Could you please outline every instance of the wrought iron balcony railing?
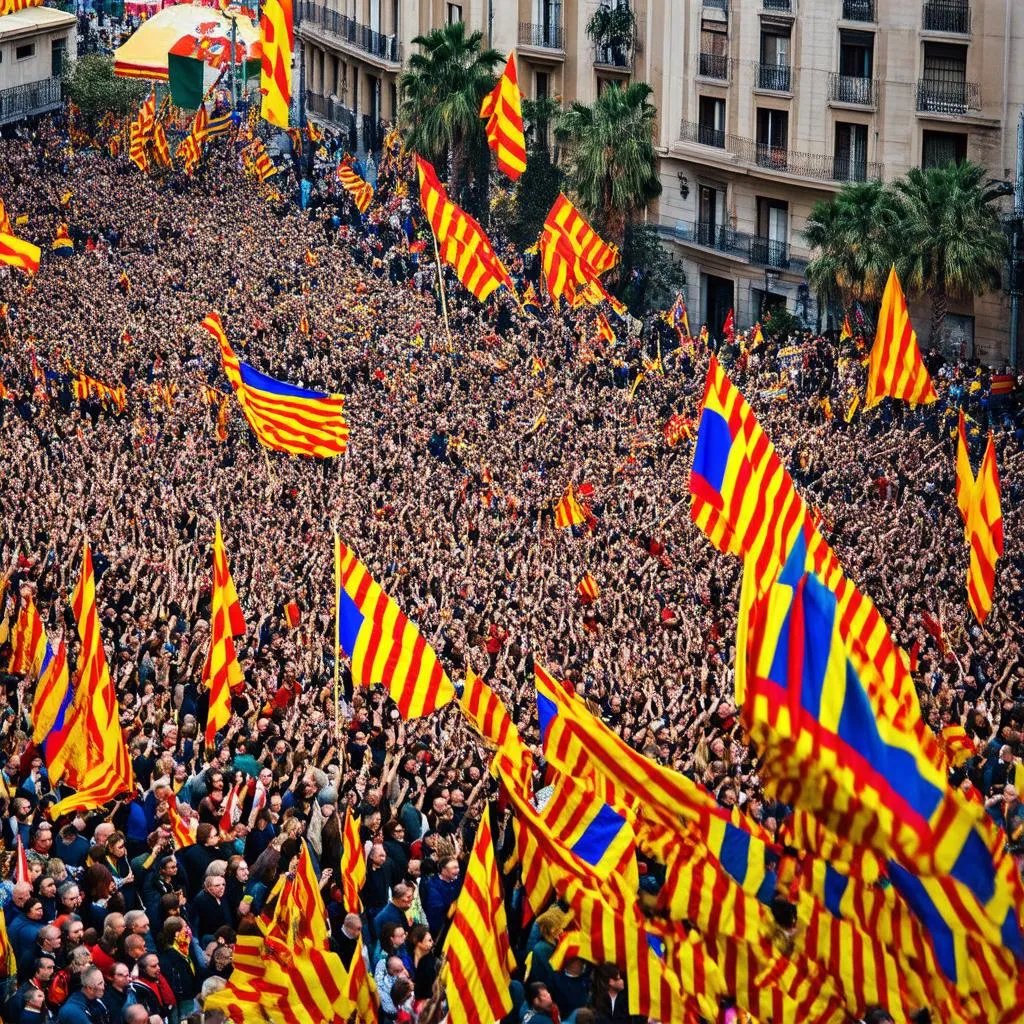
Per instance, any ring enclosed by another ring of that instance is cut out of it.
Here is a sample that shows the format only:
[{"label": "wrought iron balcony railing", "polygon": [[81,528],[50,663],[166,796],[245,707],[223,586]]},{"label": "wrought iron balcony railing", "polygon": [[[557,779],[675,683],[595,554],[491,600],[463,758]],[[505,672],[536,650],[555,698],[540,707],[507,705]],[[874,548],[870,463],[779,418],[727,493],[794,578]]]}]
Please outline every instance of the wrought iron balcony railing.
[{"label": "wrought iron balcony railing", "polygon": [[792,86],[792,68],[788,65],[766,64],[758,64],[756,68],[756,81],[758,89],[790,93]]},{"label": "wrought iron balcony railing", "polygon": [[871,22],[876,21],[875,0],[843,0],[843,18],[850,21]]},{"label": "wrought iron balcony railing", "polygon": [[564,50],[564,42],[562,25],[553,23],[519,23],[519,44],[540,48],[559,50]]},{"label": "wrought iron balcony railing", "polygon": [[922,24],[924,30],[956,34],[969,35],[971,31],[971,12],[969,4],[959,0],[930,0],[923,5]]},{"label": "wrought iron balcony railing", "polygon": [[928,76],[918,81],[917,100],[917,109],[921,112],[962,115],[971,110],[981,110],[981,100],[980,85],[953,76]]},{"label": "wrought iron balcony railing", "polygon": [[729,79],[731,67],[731,62],[729,56],[700,52],[699,57],[699,73],[702,77],[724,81]]}]

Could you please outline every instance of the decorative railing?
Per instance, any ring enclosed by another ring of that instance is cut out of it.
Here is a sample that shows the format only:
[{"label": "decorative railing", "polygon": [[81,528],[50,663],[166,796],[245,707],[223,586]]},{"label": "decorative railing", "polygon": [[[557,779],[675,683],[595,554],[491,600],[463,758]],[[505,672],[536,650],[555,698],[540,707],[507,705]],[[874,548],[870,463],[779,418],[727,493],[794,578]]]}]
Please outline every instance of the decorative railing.
[{"label": "decorative railing", "polygon": [[855,105],[870,106],[875,106],[877,101],[877,81],[871,78],[836,74],[831,74],[829,84],[829,100]]},{"label": "decorative railing", "polygon": [[49,111],[60,106],[62,99],[61,82],[59,78],[50,78],[36,82],[23,84],[0,90],[0,124],[6,124]]}]

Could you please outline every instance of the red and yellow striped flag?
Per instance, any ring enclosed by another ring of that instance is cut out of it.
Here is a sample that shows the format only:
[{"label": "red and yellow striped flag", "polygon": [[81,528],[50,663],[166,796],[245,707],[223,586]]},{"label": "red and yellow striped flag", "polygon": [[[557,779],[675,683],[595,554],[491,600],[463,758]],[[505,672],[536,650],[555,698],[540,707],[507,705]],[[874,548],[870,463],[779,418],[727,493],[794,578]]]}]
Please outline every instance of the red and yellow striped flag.
[{"label": "red and yellow striped flag", "polygon": [[260,38],[262,57],[260,87],[262,96],[261,113],[265,120],[282,128],[288,128],[291,93],[291,71],[294,42],[294,29],[292,0],[267,0],[260,9]]},{"label": "red and yellow striped flag", "polygon": [[337,537],[335,551],[338,643],[351,660],[351,673],[354,684],[368,687],[380,682],[388,689],[403,718],[421,717],[445,705],[455,697],[454,687],[432,649],[415,626],[372,577],[365,566]]},{"label": "red and yellow striped flag", "polygon": [[337,169],[337,176],[344,189],[352,196],[358,210],[361,214],[365,213],[372,201],[374,193],[372,186],[355,172],[351,165],[342,162]]},{"label": "red and yellow striped flag", "polygon": [[366,865],[364,852],[360,837],[360,820],[353,815],[351,805],[346,805],[342,839],[341,874],[344,909],[350,913],[360,913],[362,909],[360,893],[366,879]]},{"label": "red and yellow striped flag", "polygon": [[875,341],[870,354],[865,410],[874,407],[886,396],[917,404],[927,404],[937,400],[937,395],[918,348],[916,335],[911,324],[904,294],[894,267],[892,267],[883,297]]},{"label": "red and yellow striped flag", "polygon": [[14,234],[13,228],[3,200],[0,198],[0,234]]},{"label": "red and yellow striped flag", "polygon": [[604,314],[599,312],[597,318],[598,337],[609,345],[615,346],[617,340],[616,336],[607,318]]},{"label": "red and yellow striped flag", "polygon": [[451,1024],[466,1024],[503,1019],[513,1008],[509,989],[511,974],[516,965],[511,949],[501,886],[494,851],[489,812],[484,810],[470,856],[462,889],[456,901],[451,925],[445,945],[445,959],[442,977],[446,990]]},{"label": "red and yellow striped flag", "polygon": [[972,492],[967,519],[967,533],[970,546],[970,561],[967,580],[969,604],[979,624],[983,624],[992,608],[997,558],[1002,556],[1004,549],[999,477],[992,434],[990,432],[984,457]]},{"label": "red and yellow striped flag", "polygon": [[479,117],[487,119],[486,132],[489,146],[496,154],[498,168],[512,179],[517,180],[526,168],[527,157],[519,88],[514,53],[509,53],[505,70],[494,89],[483,99]]},{"label": "red and yellow striped flag", "polygon": [[478,222],[449,199],[431,164],[417,156],[421,204],[435,236],[441,259],[455,269],[463,285],[480,301],[485,301],[495,290],[504,285],[515,296],[515,289],[510,276]]},{"label": "red and yellow striped flag", "polygon": [[7,671],[12,674],[37,674],[45,656],[47,643],[46,633],[33,600],[30,596],[23,603],[11,635],[12,648]]},{"label": "red and yellow striped flag", "polygon": [[308,947],[327,951],[329,944],[326,908],[310,850],[307,843],[302,841],[290,894],[293,916],[293,932],[296,941]]},{"label": "red and yellow striped flag", "polygon": [[53,820],[70,811],[96,808],[125,793],[134,793],[135,783],[131,762],[120,724],[119,706],[105,657],[96,605],[96,589],[90,548],[87,539],[83,546],[83,558],[81,574],[72,596],[72,606],[81,642],[78,660],[78,678],[73,715],[78,716],[84,728],[75,731],[75,743],[85,744],[84,775],[78,791],[50,808],[49,813]]},{"label": "red and yellow striped flag", "polygon": [[212,747],[217,733],[227,725],[231,717],[231,689],[243,683],[244,679],[236,654],[233,639],[237,626],[243,633],[245,626],[229,569],[218,520],[216,524],[213,561],[213,585],[209,648],[201,679],[210,688],[209,710],[205,733],[205,741],[208,748]]},{"label": "red and yellow striped flag", "polygon": [[228,378],[233,390],[237,390],[241,383],[241,376],[238,357],[234,352],[228,340],[220,317],[217,312],[210,312],[202,322],[202,326],[219,344],[223,369]]},{"label": "red and yellow striped flag", "polygon": [[40,261],[41,252],[39,247],[31,243],[18,238],[12,234],[0,233],[0,264],[11,266],[31,274],[38,272]]},{"label": "red and yellow striped flag", "polygon": [[193,817],[186,822],[179,813],[175,805],[171,802],[168,806],[168,820],[176,849],[180,850],[195,844],[198,824],[198,818]]},{"label": "red and yellow striped flag", "polygon": [[[518,771],[517,781],[521,782],[520,792],[526,797],[530,798],[533,767],[532,754],[522,741],[517,728],[502,701],[472,669],[467,668],[465,683],[460,702],[462,712],[479,735],[500,753],[505,755]],[[491,765],[492,775],[497,773],[496,758]]]},{"label": "red and yellow striped flag", "polygon": [[596,580],[590,572],[586,572],[577,587],[577,591],[582,604],[590,604],[596,601],[600,595],[600,589]]},{"label": "red and yellow striped flag", "polygon": [[965,415],[961,408],[958,419],[958,441],[955,470],[956,476],[955,488],[957,505],[965,527],[965,537],[969,543],[970,538],[967,532],[968,514],[975,485],[975,479],[970,462],[966,433]]},{"label": "red and yellow striped flag", "polygon": [[581,505],[577,499],[571,483],[555,508],[555,527],[560,528],[567,528],[586,522],[586,515]]},{"label": "red and yellow striped flag", "polygon": [[169,170],[173,165],[169,145],[164,126],[162,122],[156,122],[153,128],[152,139],[153,149],[158,165]]}]

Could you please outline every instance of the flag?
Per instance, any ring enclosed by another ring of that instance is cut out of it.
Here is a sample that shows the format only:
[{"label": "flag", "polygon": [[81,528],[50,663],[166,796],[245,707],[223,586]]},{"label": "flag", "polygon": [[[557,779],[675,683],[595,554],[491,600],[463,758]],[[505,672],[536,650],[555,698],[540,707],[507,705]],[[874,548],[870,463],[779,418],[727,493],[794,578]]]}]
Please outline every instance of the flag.
[{"label": "flag", "polygon": [[122,270],[118,279],[118,286],[122,288],[123,292],[126,294],[130,293],[131,289],[130,280],[126,272]]},{"label": "flag", "polygon": [[360,686],[385,685],[404,719],[421,717],[448,703],[456,696],[451,681],[420,632],[372,577],[363,563],[337,537],[335,541],[336,594],[338,642],[350,659],[353,683]]},{"label": "flag", "polygon": [[0,914],[0,976],[7,980],[9,984],[15,980],[17,972],[16,959],[14,948],[8,936],[6,924],[6,915]]},{"label": "flag", "polygon": [[237,391],[241,383],[241,377],[238,358],[233,351],[226,336],[219,314],[211,311],[202,322],[202,327],[217,340],[220,348],[222,367],[231,384],[233,390]]},{"label": "flag", "polygon": [[323,140],[323,133],[307,115],[306,126],[306,132],[310,142],[314,144]]},{"label": "flag", "polygon": [[514,53],[510,52],[504,72],[492,91],[483,100],[480,111],[480,117],[487,120],[486,133],[489,147],[496,153],[497,167],[513,180],[517,180],[526,168],[527,157],[521,106],[521,96],[518,84]]},{"label": "flag", "polygon": [[[983,624],[992,608],[997,558],[1003,555],[1004,546],[999,478],[993,439],[990,431],[982,464],[972,490],[967,515],[966,528],[970,549],[970,557],[967,581],[969,604],[979,624]],[[960,481],[959,455],[958,457],[958,490]]]},{"label": "flag", "polygon": [[60,223],[57,228],[53,242],[51,244],[51,251],[66,254],[74,252],[74,244],[69,234],[68,224],[64,223]]},{"label": "flag", "polygon": [[359,175],[355,171],[350,164],[343,162],[337,167],[337,177],[343,187],[352,197],[359,212],[365,213],[372,201],[374,193],[373,187]]},{"label": "flag", "polygon": [[[467,667],[464,689],[459,701],[462,712],[479,735],[501,755],[505,756],[518,770],[517,780],[521,783],[520,792],[529,797],[532,788],[533,760],[532,754],[523,742],[505,706],[499,698],[483,680]],[[496,760],[492,760],[491,770],[494,775],[497,771]]]},{"label": "flag", "polygon": [[693,436],[692,421],[687,417],[679,413],[674,413],[663,426],[663,434],[669,446],[673,447],[685,438],[692,440]]},{"label": "flag", "polygon": [[480,821],[446,939],[442,977],[447,996],[450,1024],[477,1024],[484,1021],[499,1021],[511,1012],[513,1005],[510,993],[511,974],[517,964],[511,949],[502,888],[495,857],[489,810],[485,808]]},{"label": "flag", "polygon": [[843,320],[840,331],[839,338],[840,343],[845,340],[853,337],[853,335],[848,314],[845,314]]},{"label": "flag", "polygon": [[537,376],[544,372],[545,366],[544,361],[534,354],[531,360],[531,376]]},{"label": "flag", "polygon": [[859,405],[860,399],[859,393],[853,396],[849,403],[846,411],[844,415],[844,420],[847,424],[851,423]]},{"label": "flag", "polygon": [[82,570],[71,601],[81,643],[78,661],[75,712],[84,725],[75,738],[86,743],[84,760],[86,766],[82,783],[75,794],[60,801],[48,810],[52,820],[71,810],[91,810],[125,793],[134,794],[135,784],[131,761],[121,728],[119,706],[105,657],[96,607],[96,594],[91,552],[87,539],[83,545]]},{"label": "flag", "polygon": [[600,589],[594,577],[590,572],[586,572],[578,585],[576,589],[582,604],[592,604],[600,597]]},{"label": "flag", "polygon": [[278,172],[278,168],[271,160],[264,144],[261,139],[256,139],[243,153],[243,160],[248,159],[254,171],[262,184]]},{"label": "flag", "polygon": [[958,420],[958,440],[955,470],[956,479],[955,486],[957,506],[965,526],[965,536],[969,544],[970,537],[967,531],[969,512],[975,486],[975,478],[971,467],[966,434],[964,411],[960,409]]},{"label": "flag", "polygon": [[[584,304],[596,305],[606,300],[620,317],[627,312],[624,305],[608,293],[598,278],[598,271],[576,247],[577,242],[561,229],[560,225],[546,222],[540,240],[540,250],[546,286],[550,297],[556,302],[564,296],[573,308]],[[592,244],[587,251],[595,250]]]},{"label": "flag", "polygon": [[730,308],[722,328],[724,339],[729,342],[733,341],[735,337],[735,325],[734,310]]},{"label": "flag", "polygon": [[186,822],[179,813],[172,793],[171,799],[168,804],[168,821],[176,850],[181,850],[196,843],[196,835],[199,822],[198,817],[192,817]]},{"label": "flag", "polygon": [[341,877],[343,892],[343,906],[348,913],[360,913],[362,909],[360,893],[366,879],[366,865],[364,852],[360,837],[360,821],[353,814],[351,805],[346,805],[342,842],[341,867]]},{"label": "flag", "polygon": [[675,300],[666,317],[667,321],[673,326],[681,331],[685,337],[690,337],[690,329],[685,301],[680,290],[678,293]]},{"label": "flag", "polygon": [[286,603],[284,607],[285,618],[289,628],[297,628],[301,620],[301,613],[298,603],[294,600]]},{"label": "flag", "polygon": [[540,314],[540,303],[535,289],[532,283],[528,283],[522,299],[522,304],[525,311],[538,318]]},{"label": "flag", "polygon": [[700,342],[706,346],[709,342],[709,332],[705,323],[701,328],[698,339]]},{"label": "flag", "polygon": [[605,242],[564,194],[560,194],[548,214],[544,224],[544,232],[550,235],[559,236],[566,240],[571,251],[581,256],[596,275],[602,275],[619,261],[619,251],[615,246]]},{"label": "flag", "polygon": [[7,233],[0,233],[0,264],[11,266],[24,271],[30,275],[38,272],[40,262],[41,252],[38,246]]},{"label": "flag", "polygon": [[936,401],[937,395],[920,353],[915,332],[912,327],[903,291],[893,265],[887,282],[879,315],[876,336],[870,355],[865,408],[871,409],[887,396],[916,404],[926,404]]},{"label": "flag", "polygon": [[260,89],[262,95],[261,112],[264,119],[278,127],[287,129],[289,121],[289,108],[291,100],[291,71],[294,40],[293,8],[292,0],[266,0],[260,8],[260,42],[262,55]]},{"label": "flag", "polygon": [[155,93],[151,92],[141,104],[136,118],[130,123],[129,130],[130,136],[129,157],[143,173],[148,169],[147,145],[151,138],[156,118],[156,108]]},{"label": "flag", "polygon": [[295,941],[306,947],[327,950],[329,943],[326,908],[308,842],[302,839],[299,852],[294,881],[290,893],[293,912],[293,926]]},{"label": "flag", "polygon": [[497,289],[504,286],[515,296],[515,291],[512,279],[477,221],[449,199],[431,164],[417,155],[421,205],[436,239],[441,259],[455,269],[463,285],[480,301],[484,301]]},{"label": "flag", "polygon": [[308,247],[304,255],[304,261],[307,266],[315,266],[317,263],[317,258]]},{"label": "flag", "polygon": [[17,835],[13,879],[16,884],[22,883],[27,884],[31,884],[28,864],[24,846],[20,831],[18,831]]},{"label": "flag", "polygon": [[243,684],[244,678],[235,652],[234,637],[245,632],[245,624],[229,568],[218,518],[216,522],[213,555],[213,580],[209,648],[201,679],[209,690],[209,710],[204,737],[208,750],[213,747],[217,733],[225,728],[231,719],[231,690]]},{"label": "flag", "polygon": [[37,682],[30,717],[33,726],[32,743],[42,751],[47,737],[58,721],[69,697],[70,687],[65,645],[62,639],[58,644],[55,652],[50,643],[46,639],[44,655],[37,671]]},{"label": "flag", "polygon": [[831,421],[834,417],[829,396],[826,396],[821,399],[820,404],[826,421]]},{"label": "flag", "polygon": [[3,200],[0,198],[0,234],[5,234],[9,235],[14,234],[13,228]]},{"label": "flag", "polygon": [[47,641],[45,630],[32,598],[28,597],[23,602],[11,636],[11,644],[12,648],[7,670],[10,674],[28,674],[35,675],[39,672],[46,653]]},{"label": "flag", "polygon": [[230,110],[227,110],[210,118],[206,133],[206,138],[210,140],[229,133],[234,124]]},{"label": "flag", "polygon": [[1013,374],[993,374],[991,381],[991,385],[990,392],[993,397],[1009,395],[1016,390],[1016,376]]},{"label": "flag", "polygon": [[571,483],[555,508],[555,528],[563,528],[575,526],[586,522],[586,515],[575,495],[573,486]]},{"label": "flag", "polygon": [[609,345],[614,346],[618,340],[609,322],[603,313],[599,312],[597,319],[598,337]]},{"label": "flag", "polygon": [[157,164],[166,169],[171,169],[173,165],[168,141],[163,123],[158,121],[154,125],[152,135],[152,145]]}]

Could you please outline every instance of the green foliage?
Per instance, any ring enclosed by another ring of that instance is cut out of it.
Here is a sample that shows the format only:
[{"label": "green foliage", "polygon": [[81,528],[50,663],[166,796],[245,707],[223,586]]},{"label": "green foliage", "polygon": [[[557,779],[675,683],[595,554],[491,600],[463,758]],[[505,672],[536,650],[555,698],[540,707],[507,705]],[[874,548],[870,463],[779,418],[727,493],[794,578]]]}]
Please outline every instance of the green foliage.
[{"label": "green foliage", "polygon": [[568,183],[584,212],[595,219],[612,241],[622,244],[627,224],[643,206],[661,193],[654,143],[657,109],[650,101],[653,89],[645,82],[633,82],[622,88],[614,84],[606,88],[591,106],[576,102],[560,117],[555,136],[566,145]]},{"label": "green foliage", "polygon": [[400,78],[401,95],[400,120],[407,130],[407,146],[433,163],[441,176],[451,167],[450,190],[453,199],[460,202],[466,174],[478,177],[482,165],[481,150],[487,148],[484,123],[479,116],[482,99],[496,85],[495,68],[505,59],[497,50],[483,48],[483,34],[477,31],[467,36],[464,22],[458,22],[433,31],[428,35],[415,37],[413,41],[421,50],[410,57],[407,70]]},{"label": "green foliage", "polygon": [[545,151],[530,154],[525,172],[519,177],[515,190],[514,216],[507,226],[507,233],[521,251],[537,242],[544,220],[558,196],[563,184],[562,172],[551,161]]},{"label": "green foliage", "polygon": [[784,341],[791,336],[800,334],[803,329],[800,320],[783,305],[779,305],[770,309],[761,322],[762,332],[766,338],[780,341]]},{"label": "green foliage", "polygon": [[92,127],[109,111],[119,118],[135,112],[149,90],[149,86],[136,80],[114,77],[114,62],[112,57],[98,54],[89,54],[65,65],[63,80],[64,95],[75,103]]},{"label": "green foliage", "polygon": [[586,28],[587,33],[593,41],[621,46],[627,48],[631,46],[636,26],[635,15],[628,4],[613,3],[602,3],[595,11],[588,22]]},{"label": "green foliage", "polygon": [[550,126],[555,123],[561,111],[561,106],[557,98],[546,96],[535,100],[524,97],[522,101],[522,110],[528,153],[540,152],[547,153],[549,149],[548,138]]},{"label": "green foliage", "polygon": [[682,262],[671,254],[659,239],[656,230],[648,224],[637,222],[626,227],[618,286],[614,290],[636,316],[640,316],[649,312],[668,309],[678,293],[684,289],[686,277]]}]

